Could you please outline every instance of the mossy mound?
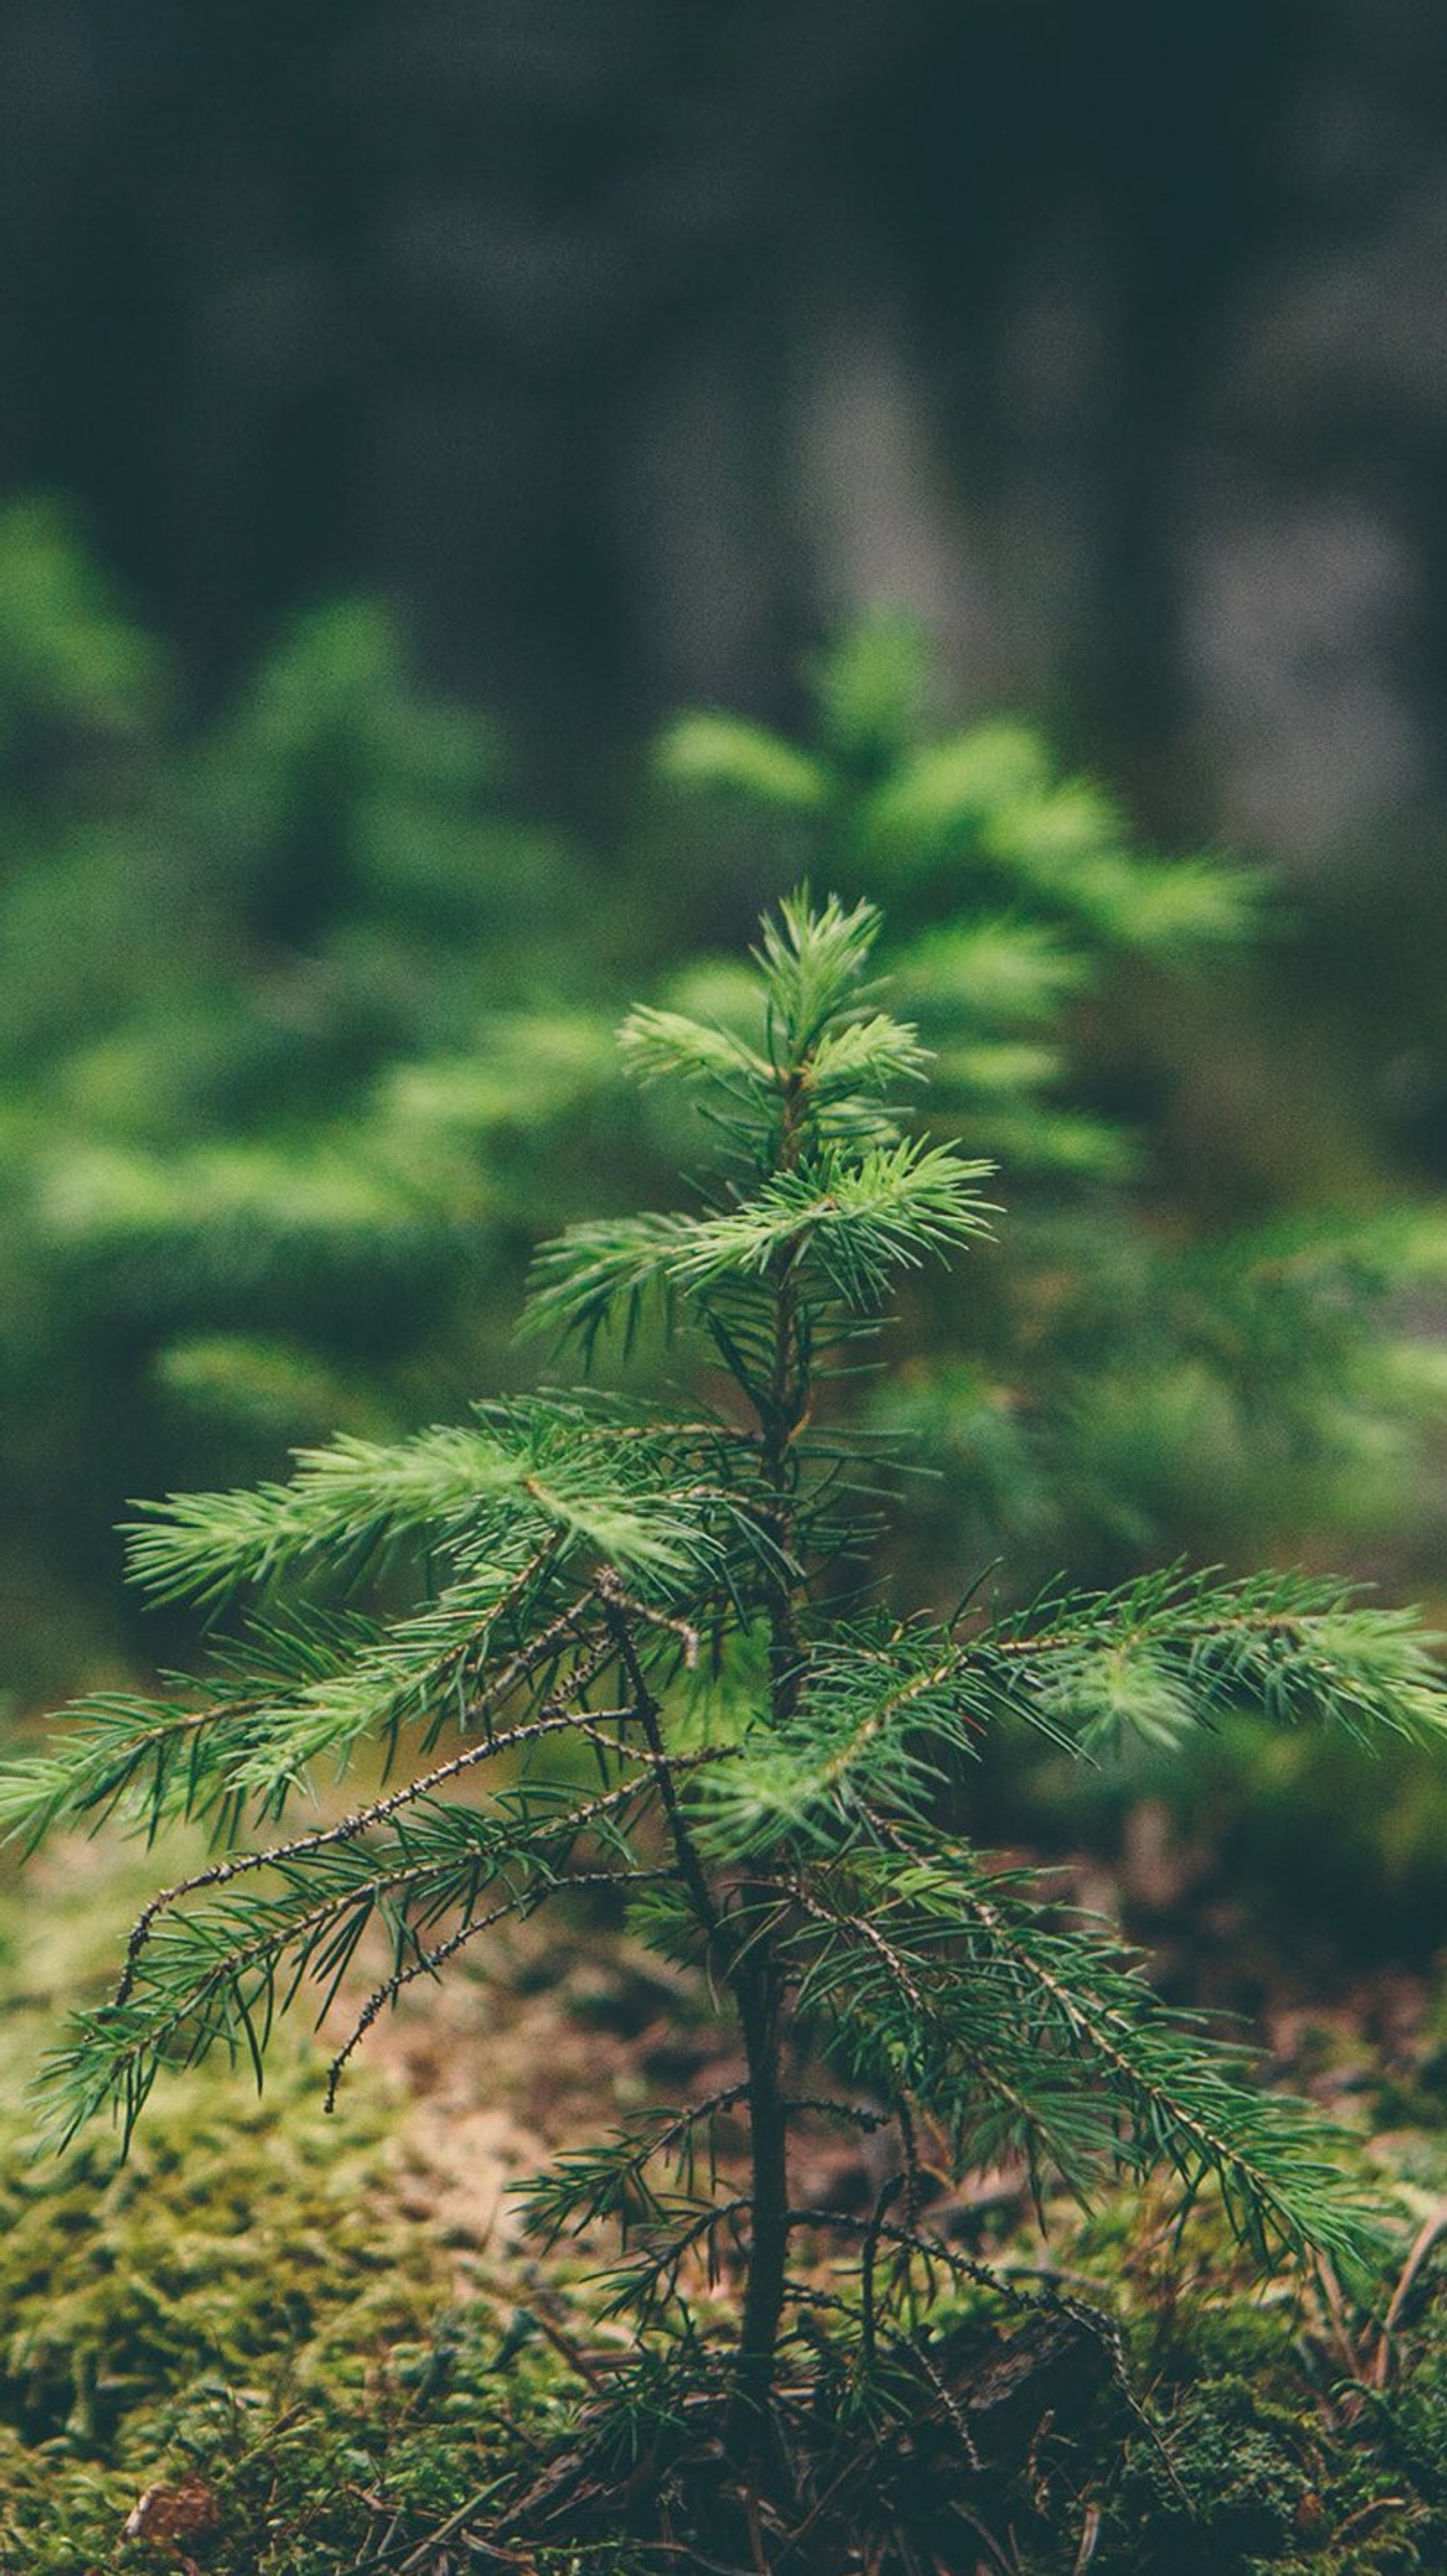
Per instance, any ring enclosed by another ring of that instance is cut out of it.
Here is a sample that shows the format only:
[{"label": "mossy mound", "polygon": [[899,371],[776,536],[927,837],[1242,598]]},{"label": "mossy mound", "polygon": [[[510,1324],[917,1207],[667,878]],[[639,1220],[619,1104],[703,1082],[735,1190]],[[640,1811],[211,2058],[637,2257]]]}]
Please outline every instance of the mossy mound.
[{"label": "mossy mound", "polygon": [[[352,2565],[383,2516],[413,2515],[414,2538],[480,2488],[496,2405],[492,2366],[511,2319],[509,2304],[459,2273],[458,2249],[399,2207],[394,2103],[379,2084],[355,2086],[340,2119],[318,2117],[315,2072],[293,2060],[259,2102],[223,2076],[177,2085],[121,2163],[109,2141],[84,2140],[59,2160],[27,2161],[18,2122],[0,2144],[0,2563],[7,2575],[86,2576],[96,2566],[197,2563],[273,2576]],[[508,2386],[546,2408],[558,2364],[516,2352]]]},{"label": "mossy mound", "polygon": [[262,2100],[224,2066],[168,2085],[121,2163],[112,2140],[92,2132],[59,2157],[36,2158],[21,2078],[132,1897],[126,1864],[91,1860],[34,1920],[0,1901],[14,1962],[0,2082],[0,2576],[334,2576],[512,2567],[525,2576],[649,2576],[708,2567],[791,2576],[903,2576],[1005,2569],[1025,2576],[1438,2576],[1447,2562],[1447,2341],[1433,2213],[1447,2205],[1447,2145],[1415,2063],[1441,2045],[1432,2020],[1374,2081],[1352,2056],[1353,2098],[1413,2124],[1378,2145],[1403,2194],[1402,2247],[1422,2227],[1421,2258],[1383,2346],[1390,2276],[1363,2307],[1319,2279],[1255,2282],[1207,2206],[1178,2241],[1165,2208],[1124,2193],[1086,2219],[1061,2212],[1044,2250],[1009,2189],[955,2213],[955,2241],[1021,2283],[1044,2258],[1060,2293],[1120,2319],[1130,2387],[1084,2342],[1061,2373],[1046,2329],[977,2293],[940,2300],[910,2352],[865,2387],[857,2331],[827,2311],[795,2355],[794,2495],[749,2485],[719,2445],[718,2379],[628,2374],[587,2280],[538,2275],[505,2228],[490,2230],[481,2123],[501,2117],[541,2061],[564,2124],[604,2080],[647,2089],[648,2012],[598,2008],[615,1956],[606,1934],[535,1960],[511,2039],[476,1992],[359,2064],[332,2119],[320,2115],[324,2047],[279,2046]]}]

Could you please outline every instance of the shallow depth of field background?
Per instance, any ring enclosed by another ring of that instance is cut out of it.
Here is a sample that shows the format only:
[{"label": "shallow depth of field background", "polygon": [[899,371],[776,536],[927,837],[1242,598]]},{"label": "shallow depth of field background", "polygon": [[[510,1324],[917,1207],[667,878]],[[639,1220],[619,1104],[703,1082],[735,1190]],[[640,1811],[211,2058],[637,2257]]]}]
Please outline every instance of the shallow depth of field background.
[{"label": "shallow depth of field background", "polygon": [[[0,1040],[14,1221],[0,1259],[7,1686],[30,1707],[127,1654],[111,1525],[130,1494],[253,1471],[368,1407],[400,1348],[388,1302],[451,1298],[391,1234],[348,1310],[334,1273],[256,1251],[241,1157],[260,1128],[301,1138],[385,1065],[463,1043],[480,1002],[606,1003],[687,953],[746,937],[773,862],[680,835],[649,803],[647,741],[679,706],[711,703],[789,727],[802,719],[808,658],[844,619],[878,605],[913,611],[934,635],[944,712],[1024,714],[1120,791],[1143,834],[1169,847],[1227,846],[1275,867],[1288,926],[1253,983],[1199,1011],[1166,1082],[1100,1047],[1098,1091],[1113,1114],[1156,1117],[1193,1207],[1447,1183],[1443,691],[1447,675],[1447,26],[1426,0],[1151,8],[1136,0],[780,0],[694,11],[659,0],[445,0],[187,11],[160,1],[16,0],[0,21],[0,381]],[[226,1278],[135,1247],[141,1147],[178,1207],[228,1138]],[[286,1341],[309,1304],[328,1306],[350,1362],[327,1386],[287,1380]],[[463,1367],[393,1387],[395,1418],[421,1420],[468,1392]],[[251,1334],[274,1358],[241,1429],[224,1346]],[[508,1201],[509,1258],[566,1208]],[[332,1218],[361,1238],[374,1213],[339,1180]]]},{"label": "shallow depth of field background", "polygon": [[969,698],[1029,700],[1128,780],[1153,824],[1245,836],[1308,869],[1399,868],[1419,849],[1441,785],[1447,353],[1440,320],[1447,199],[1447,32],[1428,0],[1271,1],[1164,13],[1134,0],[830,0],[680,10],[661,0],[519,0],[212,10],[15,0],[0,29],[5,258],[0,310],[0,489],[63,494],[138,613],[177,653],[189,700],[212,700],[299,605],[360,588],[394,607],[428,674],[506,714],[548,803],[592,813],[616,801],[636,730],[682,697],[786,709],[800,652],[839,610],[885,593],[928,615]]}]

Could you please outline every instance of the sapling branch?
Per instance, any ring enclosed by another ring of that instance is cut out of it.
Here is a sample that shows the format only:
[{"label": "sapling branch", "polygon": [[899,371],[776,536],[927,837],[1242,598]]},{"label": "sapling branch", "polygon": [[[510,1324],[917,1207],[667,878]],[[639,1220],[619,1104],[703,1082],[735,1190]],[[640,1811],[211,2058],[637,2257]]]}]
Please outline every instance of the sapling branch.
[{"label": "sapling branch", "polygon": [[[139,1913],[128,1938],[125,1969],[112,2001],[118,2006],[128,2001],[139,1960],[159,1916],[193,1895],[225,1886],[239,1878],[351,1843],[471,1770],[550,1736],[579,1731],[581,1723],[577,1711],[548,1708],[547,1714],[473,1746],[365,1808],[353,1812],[334,1825],[214,1863],[158,1892]],[[632,1711],[594,1713],[595,1727],[608,1715],[629,1716]]]}]

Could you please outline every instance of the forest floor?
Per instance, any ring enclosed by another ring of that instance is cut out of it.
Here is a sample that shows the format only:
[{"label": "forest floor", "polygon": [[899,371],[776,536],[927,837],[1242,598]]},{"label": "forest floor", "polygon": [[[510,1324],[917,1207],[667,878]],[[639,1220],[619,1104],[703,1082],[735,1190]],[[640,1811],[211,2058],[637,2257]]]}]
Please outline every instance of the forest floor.
[{"label": "forest floor", "polygon": [[[617,2379],[628,2337],[600,2312],[596,2246],[539,2261],[512,2190],[548,2160],[656,2101],[698,2100],[739,2074],[734,2039],[687,1977],[598,1925],[529,1926],[492,1955],[492,1970],[414,1993],[370,2037],[330,2118],[322,2114],[327,2039],[283,2028],[259,2099],[244,2070],[215,2066],[166,2085],[123,2163],[105,2134],[37,2160],[26,2088],[70,2001],[93,1988],[131,1911],[157,1880],[157,1856],[88,1843],[57,1845],[0,1893],[0,2569],[4,2576],[189,2576],[459,2576],[464,2568],[630,2576],[734,2564],[802,2576],[1005,2576],[1170,2575],[1437,2576],[1447,2561],[1447,2321],[1438,2292],[1447,2225],[1447,2019],[1428,1965],[1287,1965],[1221,1918],[1185,1840],[1148,1805],[1132,1818],[1115,1863],[1081,1863],[1071,1892],[1148,1918],[1168,1988],[1249,1993],[1269,2081],[1312,2094],[1351,2129],[1395,2201],[1394,2247],[1373,2292],[1359,2299],[1318,2271],[1261,2282],[1241,2263],[1209,2207],[1179,2236],[1163,2200],[1116,2193],[1091,2214],[1058,2207],[1043,2240],[1019,2173],[984,2174],[931,2216],[960,2245],[1023,2283],[1039,2272],[1120,2320],[1133,2401],[1074,2356],[1031,2346],[1018,2317],[946,2300],[933,2350],[968,2353],[960,2398],[981,2439],[927,2469],[938,2491],[913,2543],[843,2535],[837,2515],[794,2544],[757,2529],[742,2563],[692,2543],[592,2533],[531,2548],[507,2537],[498,2502],[567,2452],[574,2424]],[[822,2130],[799,2141],[795,2194],[871,2207],[880,2186],[868,2142]],[[908,2481],[892,2434],[870,2476]],[[1011,2392],[996,2441],[990,2410],[1003,2354]]]}]

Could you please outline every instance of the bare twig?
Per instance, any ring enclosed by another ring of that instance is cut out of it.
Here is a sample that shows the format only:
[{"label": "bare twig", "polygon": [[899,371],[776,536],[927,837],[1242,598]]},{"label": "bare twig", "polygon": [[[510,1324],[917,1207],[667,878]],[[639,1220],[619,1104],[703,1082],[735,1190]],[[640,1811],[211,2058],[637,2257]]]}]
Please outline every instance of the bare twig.
[{"label": "bare twig", "polygon": [[1380,2389],[1388,2384],[1393,2347],[1393,2335],[1413,2286],[1429,2255],[1447,2228],[1447,2199],[1443,2199],[1423,2224],[1409,2251],[1386,2312],[1370,2374],[1371,2384]]}]

